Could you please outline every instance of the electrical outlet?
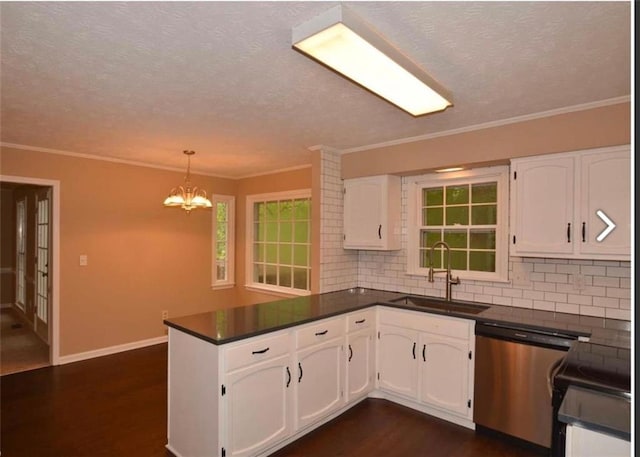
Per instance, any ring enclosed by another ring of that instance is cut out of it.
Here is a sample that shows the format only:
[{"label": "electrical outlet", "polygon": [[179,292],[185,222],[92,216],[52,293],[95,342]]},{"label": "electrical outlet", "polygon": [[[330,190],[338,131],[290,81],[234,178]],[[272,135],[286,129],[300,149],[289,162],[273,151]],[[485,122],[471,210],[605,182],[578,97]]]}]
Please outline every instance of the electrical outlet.
[{"label": "electrical outlet", "polygon": [[168,310],[163,310],[162,313],[162,320],[164,320],[168,319]]},{"label": "electrical outlet", "polygon": [[584,275],[580,274],[574,274],[573,277],[573,285],[575,290],[579,290],[580,291],[585,289],[585,279]]},{"label": "electrical outlet", "polygon": [[530,273],[527,269],[523,263],[513,263],[512,270],[512,284],[516,286],[527,286],[531,284]]}]

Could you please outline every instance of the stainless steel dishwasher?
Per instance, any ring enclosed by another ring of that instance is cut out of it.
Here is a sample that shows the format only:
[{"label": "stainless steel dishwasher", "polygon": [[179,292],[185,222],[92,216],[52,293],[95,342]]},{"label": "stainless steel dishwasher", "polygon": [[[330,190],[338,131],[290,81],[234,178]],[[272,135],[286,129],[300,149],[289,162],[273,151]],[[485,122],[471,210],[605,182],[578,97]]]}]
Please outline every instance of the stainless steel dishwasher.
[{"label": "stainless steel dishwasher", "polygon": [[476,343],[474,405],[474,421],[478,429],[486,428],[512,436],[546,448],[551,447],[552,421],[552,384],[554,372],[564,357],[572,342],[578,335],[540,330],[516,326],[482,322],[476,322]]}]

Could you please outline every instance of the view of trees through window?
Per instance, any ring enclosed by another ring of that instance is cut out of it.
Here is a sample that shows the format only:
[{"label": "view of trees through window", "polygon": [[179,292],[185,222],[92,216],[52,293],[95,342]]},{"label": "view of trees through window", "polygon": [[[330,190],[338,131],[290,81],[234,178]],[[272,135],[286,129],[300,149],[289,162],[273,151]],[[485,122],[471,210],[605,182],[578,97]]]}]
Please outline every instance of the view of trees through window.
[{"label": "view of trees through window", "polygon": [[[464,270],[494,272],[496,268],[496,231],[498,206],[496,182],[478,183],[422,188],[422,201],[420,237],[420,267],[425,268],[430,266],[430,248],[438,241],[445,241],[451,247],[451,268],[455,270]],[[436,248],[434,252],[433,265],[437,268],[445,268],[442,248]]]},{"label": "view of trees through window", "polygon": [[254,283],[291,289],[310,290],[310,259],[311,201],[310,197],[272,200],[253,201],[253,279]]},{"label": "view of trees through window", "polygon": [[226,281],[227,279],[228,240],[229,204],[226,202],[217,202],[215,207],[216,213],[216,279],[222,281]]}]

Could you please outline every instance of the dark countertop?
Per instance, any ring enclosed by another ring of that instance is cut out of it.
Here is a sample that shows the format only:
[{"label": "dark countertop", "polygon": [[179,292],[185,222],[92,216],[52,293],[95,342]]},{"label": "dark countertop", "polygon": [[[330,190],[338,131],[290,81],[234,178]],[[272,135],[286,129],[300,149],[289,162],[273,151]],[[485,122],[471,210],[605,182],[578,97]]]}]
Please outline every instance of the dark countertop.
[{"label": "dark countertop", "polygon": [[606,434],[629,441],[631,440],[630,427],[631,417],[630,398],[607,394],[575,386],[570,386],[567,391],[558,414],[558,419],[565,423],[582,427],[594,431]]},{"label": "dark countertop", "polygon": [[553,384],[565,391],[570,385],[620,396],[629,394],[631,373],[631,349],[603,345],[590,342],[578,342],[573,343],[559,368]]},{"label": "dark countertop", "polygon": [[[604,370],[600,386],[615,381],[617,390],[630,396],[629,378],[621,367],[630,364],[631,323],[626,321],[470,302],[454,301],[461,304],[483,305],[487,308],[478,313],[465,312],[459,308],[454,311],[446,311],[391,301],[409,295],[401,293],[358,288],[281,300],[253,305],[208,312],[165,320],[164,324],[216,345],[220,345],[294,326],[378,305],[463,318],[478,321],[552,331],[589,337],[589,344],[578,340],[573,343],[566,359],[580,361],[573,376],[569,369],[563,371],[567,374],[565,387],[573,389],[578,385],[580,390],[577,400],[569,399],[563,418],[597,430],[625,429],[618,424],[628,424],[630,416],[629,409],[607,397],[608,390],[582,392],[584,387],[593,388],[588,379],[592,372],[583,373],[583,361],[589,360],[597,370],[599,360]],[[593,409],[594,415],[603,401],[607,404],[607,414],[603,414],[599,421],[589,415]],[[568,408],[576,404],[582,405],[583,415],[575,413]],[[608,370],[619,370],[620,376],[612,377]],[[442,304],[444,300],[433,297],[433,300]]]},{"label": "dark countertop", "polygon": [[[479,321],[517,325],[534,329],[555,330],[590,337],[590,341],[605,345],[626,348],[630,347],[630,322],[625,321],[569,314],[460,301],[454,303],[489,306],[480,313],[469,313],[462,311],[442,311],[409,304],[389,302],[409,294],[368,289],[357,288],[333,292],[306,296],[173,318],[163,321],[167,325],[214,344],[219,345],[318,320],[377,305],[458,317]],[[443,299],[428,296],[441,304]]]}]

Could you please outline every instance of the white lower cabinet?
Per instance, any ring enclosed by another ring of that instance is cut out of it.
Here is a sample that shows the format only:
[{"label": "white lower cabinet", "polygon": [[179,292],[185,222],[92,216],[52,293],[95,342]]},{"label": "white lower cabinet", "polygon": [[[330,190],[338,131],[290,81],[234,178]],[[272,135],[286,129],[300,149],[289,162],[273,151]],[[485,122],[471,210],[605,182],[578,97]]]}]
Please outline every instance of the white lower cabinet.
[{"label": "white lower cabinet", "polygon": [[224,457],[265,456],[318,426],[335,414],[369,395],[375,388],[394,394],[389,399],[435,415],[441,410],[447,413],[442,418],[453,420],[472,417],[468,402],[472,395],[473,366],[468,353],[473,350],[473,326],[471,321],[379,307],[352,313],[223,345],[215,345],[174,328],[169,329],[168,449],[179,457],[219,456]]},{"label": "white lower cabinet", "polygon": [[471,357],[468,340],[453,338],[432,334],[420,334],[420,376],[421,380],[420,387],[420,401],[431,406],[449,412],[470,417],[469,372],[469,366]]},{"label": "white lower cabinet", "polygon": [[431,408],[471,421],[472,417],[473,369],[474,327],[473,321],[457,318],[443,317],[408,311],[384,310],[379,315],[378,352],[378,386],[381,390],[405,397]]},{"label": "white lower cabinet", "polygon": [[417,356],[418,332],[414,330],[392,326],[380,325],[378,337],[378,384],[379,388],[414,399],[418,398],[418,371]]},{"label": "white lower cabinet", "polygon": [[373,378],[375,370],[374,345],[373,331],[368,329],[351,333],[347,335],[346,356],[346,401],[351,402],[366,397],[369,392],[373,390],[374,386]]},{"label": "white lower cabinet", "polygon": [[343,398],[342,376],[343,338],[337,338],[310,347],[297,352],[296,357],[297,362],[295,372],[297,377],[295,382],[296,398],[295,405],[296,429],[303,428],[325,417],[342,406]]},{"label": "white lower cabinet", "polygon": [[227,398],[227,434],[226,455],[235,457],[255,455],[259,451],[266,448],[288,437],[292,431],[292,424],[290,410],[293,389],[289,354],[253,365],[227,374],[225,387]]}]

